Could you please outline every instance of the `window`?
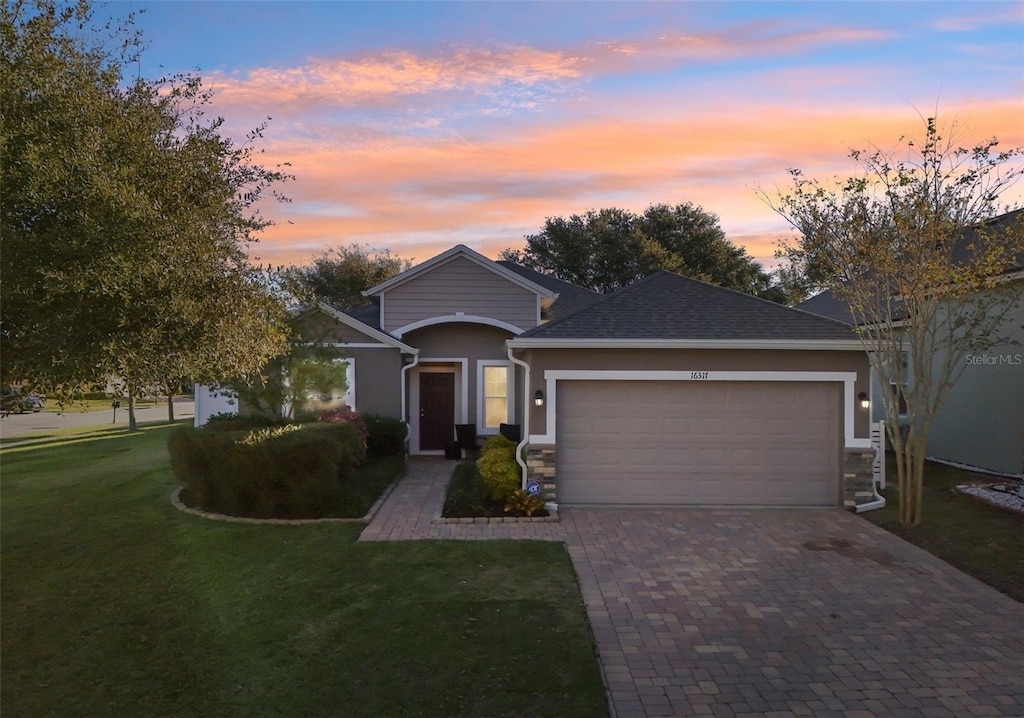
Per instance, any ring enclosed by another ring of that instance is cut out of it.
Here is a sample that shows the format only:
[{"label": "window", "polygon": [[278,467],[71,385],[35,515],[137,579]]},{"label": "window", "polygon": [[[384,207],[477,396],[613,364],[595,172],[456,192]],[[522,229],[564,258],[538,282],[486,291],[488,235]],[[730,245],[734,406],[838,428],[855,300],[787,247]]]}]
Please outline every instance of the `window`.
[{"label": "window", "polygon": [[321,362],[309,362],[307,366],[293,367],[293,372],[297,371],[299,375],[291,379],[302,384],[304,388],[300,393],[302,411],[315,414],[347,406],[355,410],[355,360],[350,358],[336,358],[325,364]]},{"label": "window", "polygon": [[506,362],[481,362],[479,368],[479,376],[478,380],[480,403],[478,410],[478,419],[481,431],[487,433],[494,433],[498,430],[501,423],[510,423],[512,415],[512,383],[511,366]]}]

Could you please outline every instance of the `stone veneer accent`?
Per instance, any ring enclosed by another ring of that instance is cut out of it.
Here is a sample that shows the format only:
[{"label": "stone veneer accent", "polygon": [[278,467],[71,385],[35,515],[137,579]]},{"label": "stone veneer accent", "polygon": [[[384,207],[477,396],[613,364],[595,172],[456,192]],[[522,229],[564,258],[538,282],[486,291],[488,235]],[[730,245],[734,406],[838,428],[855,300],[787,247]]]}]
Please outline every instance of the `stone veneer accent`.
[{"label": "stone veneer accent", "polygon": [[873,470],[873,462],[875,455],[875,448],[846,448],[844,454],[843,479],[843,504],[845,508],[852,509],[859,505],[875,501]]},{"label": "stone veneer accent", "polygon": [[557,501],[556,490],[556,447],[552,445],[528,445],[524,450],[527,467],[527,481],[537,481],[541,487],[541,498],[546,501]]},{"label": "stone veneer accent", "polygon": [[[844,451],[843,480],[843,506],[850,509],[875,500],[873,469],[875,448],[851,448]],[[541,486],[541,497],[546,501],[557,501],[556,490],[556,470],[557,448],[552,445],[528,445],[525,450],[528,481],[537,481]]]}]

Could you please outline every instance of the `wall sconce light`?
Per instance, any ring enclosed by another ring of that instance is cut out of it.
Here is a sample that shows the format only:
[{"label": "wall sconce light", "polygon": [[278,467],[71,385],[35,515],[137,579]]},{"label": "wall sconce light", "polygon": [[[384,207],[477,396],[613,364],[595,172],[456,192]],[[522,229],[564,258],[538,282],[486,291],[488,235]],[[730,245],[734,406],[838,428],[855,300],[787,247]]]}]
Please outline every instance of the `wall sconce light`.
[{"label": "wall sconce light", "polygon": [[543,407],[545,402],[544,395],[542,390],[537,390],[534,395],[534,402],[535,406],[539,407]]},{"label": "wall sconce light", "polygon": [[868,395],[864,392],[860,392],[858,395],[858,399],[860,403],[861,408],[866,409],[870,408],[870,401]]}]

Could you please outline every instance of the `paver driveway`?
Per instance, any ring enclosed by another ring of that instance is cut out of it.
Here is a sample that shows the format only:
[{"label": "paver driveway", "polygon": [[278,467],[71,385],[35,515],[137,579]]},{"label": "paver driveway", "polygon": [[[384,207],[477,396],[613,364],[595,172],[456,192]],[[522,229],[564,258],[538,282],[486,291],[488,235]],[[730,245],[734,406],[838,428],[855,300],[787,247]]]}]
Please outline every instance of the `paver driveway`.
[{"label": "paver driveway", "polygon": [[438,525],[430,520],[439,507],[450,463],[414,461],[408,474],[364,533],[364,540],[414,538],[538,538],[565,541],[578,574],[615,714],[620,718],[632,716],[1024,716],[1024,606],[851,513],[833,510],[565,509],[558,524]]}]

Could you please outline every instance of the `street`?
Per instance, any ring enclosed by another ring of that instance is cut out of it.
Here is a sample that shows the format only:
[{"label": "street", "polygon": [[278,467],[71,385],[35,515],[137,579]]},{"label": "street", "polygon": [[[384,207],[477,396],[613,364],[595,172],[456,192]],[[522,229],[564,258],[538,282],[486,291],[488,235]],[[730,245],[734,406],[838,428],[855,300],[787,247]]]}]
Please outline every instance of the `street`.
[{"label": "street", "polygon": [[[82,412],[70,406],[66,413],[60,414],[50,411],[21,414],[12,414],[0,419],[0,438],[7,439],[40,434],[64,429],[88,427],[98,429],[128,425],[128,412],[126,406],[127,401],[122,401],[122,407],[116,411],[116,421],[112,421],[114,414],[113,410]],[[165,402],[136,407],[136,418],[139,423],[150,423],[167,420],[167,407]],[[194,401],[190,398],[182,398],[174,401],[175,419],[190,418],[194,416]]]}]

